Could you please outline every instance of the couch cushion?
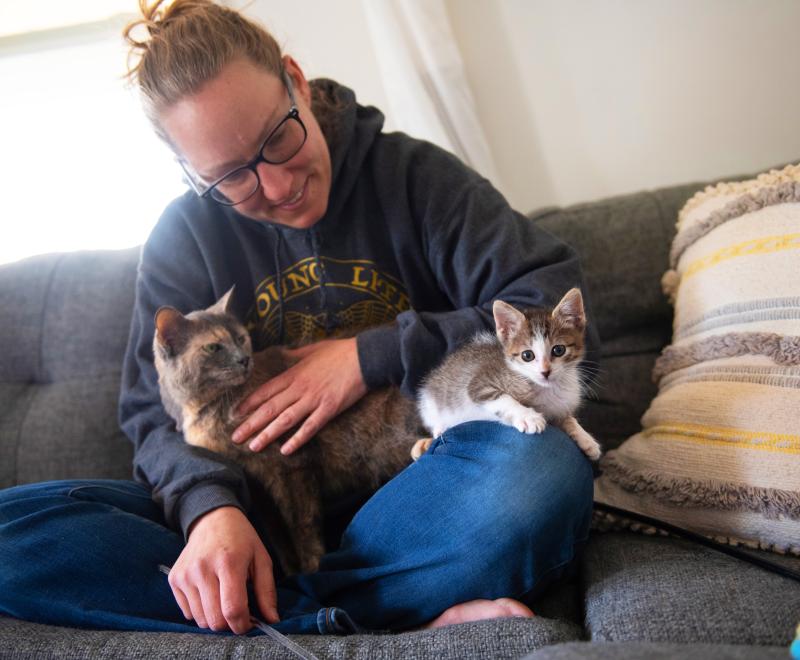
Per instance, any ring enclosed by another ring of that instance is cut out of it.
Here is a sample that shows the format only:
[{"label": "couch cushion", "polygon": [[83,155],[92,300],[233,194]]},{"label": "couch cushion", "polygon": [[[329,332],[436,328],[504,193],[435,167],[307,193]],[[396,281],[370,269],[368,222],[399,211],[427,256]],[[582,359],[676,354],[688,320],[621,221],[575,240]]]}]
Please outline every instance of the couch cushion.
[{"label": "couch cushion", "polygon": [[598,398],[588,397],[579,415],[581,423],[601,441],[605,449],[612,448],[639,429],[641,416],[654,396],[656,389],[650,378],[653,363],[671,334],[672,310],[661,290],[660,278],[668,266],[669,244],[675,232],[675,219],[680,208],[702,185],[689,184],[660,190],[616,197],[591,203],[537,213],[532,216],[536,222],[574,247],[581,258],[589,312],[596,325],[601,341],[600,371],[594,389]]},{"label": "couch cushion", "polygon": [[117,405],[122,359],[128,335],[133,302],[135,274],[139,248],[119,251],[83,252],[43,255],[0,267],[0,306],[14,320],[0,325],[0,343],[5,349],[0,365],[0,488],[39,480],[82,477],[131,478],[132,447],[117,426]]},{"label": "couch cushion", "polygon": [[589,643],[571,642],[546,647],[526,656],[523,660],[639,660],[645,658],[649,660],[787,660],[787,651],[785,647],[775,647],[695,644],[641,643]]},{"label": "couch cushion", "polygon": [[[552,644],[579,639],[582,631],[576,625],[538,617],[531,619],[504,619],[451,626],[435,630],[390,634],[355,635],[343,637],[329,636],[291,636],[292,640],[319,657],[329,659],[340,658],[374,660],[395,658],[440,660],[484,657],[516,659],[538,648]],[[265,636],[255,637],[209,634],[151,633],[83,630],[36,624],[0,617],[0,656],[5,657],[3,651],[13,649],[13,658],[49,657],[63,660],[91,658],[138,659],[181,658],[227,659],[266,658],[296,660],[297,656]]]},{"label": "couch cushion", "polygon": [[[800,617],[800,583],[708,548],[681,539],[643,536],[627,532],[594,534],[583,557],[586,586],[586,624],[592,640],[607,641],[643,641],[689,643],[751,644],[789,647]],[[800,559],[753,550],[757,555],[800,570]]]}]

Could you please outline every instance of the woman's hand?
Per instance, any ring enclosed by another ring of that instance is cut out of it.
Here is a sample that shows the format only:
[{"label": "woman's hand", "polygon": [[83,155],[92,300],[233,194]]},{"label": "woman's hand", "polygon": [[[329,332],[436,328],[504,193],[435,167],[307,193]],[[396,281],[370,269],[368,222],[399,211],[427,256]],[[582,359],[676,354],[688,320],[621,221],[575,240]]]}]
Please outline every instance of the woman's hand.
[{"label": "woman's hand", "polygon": [[187,544],[168,574],[168,580],[179,607],[187,619],[194,619],[198,626],[218,631],[229,629],[238,634],[243,634],[252,628],[248,606],[247,581],[251,578],[259,609],[267,623],[278,623],[277,601],[272,562],[260,538],[246,516],[236,507],[221,507],[202,516],[191,527]]},{"label": "woman's hand", "polygon": [[296,364],[258,388],[239,406],[239,413],[251,416],[234,431],[233,442],[242,443],[256,434],[248,446],[254,451],[259,451],[294,427],[300,427],[280,449],[283,454],[288,455],[311,439],[327,422],[362,398],[367,392],[360,369],[355,338],[326,340],[297,349],[286,351],[287,357],[299,360]]}]

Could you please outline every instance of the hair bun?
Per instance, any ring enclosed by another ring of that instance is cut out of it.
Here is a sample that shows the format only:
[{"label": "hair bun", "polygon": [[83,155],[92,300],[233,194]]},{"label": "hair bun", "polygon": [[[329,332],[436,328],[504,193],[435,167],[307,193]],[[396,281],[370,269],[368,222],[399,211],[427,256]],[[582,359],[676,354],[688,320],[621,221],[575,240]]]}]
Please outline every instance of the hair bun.
[{"label": "hair bun", "polygon": [[[156,0],[152,2],[148,0],[139,0],[139,9],[142,17],[133,21],[127,25],[123,32],[123,37],[131,48],[138,50],[146,50],[148,42],[153,38],[158,36],[167,26],[181,16],[198,9],[204,9],[214,4],[209,0]],[[133,36],[134,31],[140,31],[145,28],[147,35],[140,38]]]},{"label": "hair bun", "polygon": [[279,74],[281,67],[281,51],[274,39],[266,30],[246,18],[242,13],[210,0],[138,0],[140,15],[123,29],[123,38],[128,46],[127,72],[126,79],[137,86],[146,114],[159,132],[158,115],[160,110],[195,92],[204,84],[218,75],[225,65],[237,58],[246,58],[269,73]]}]

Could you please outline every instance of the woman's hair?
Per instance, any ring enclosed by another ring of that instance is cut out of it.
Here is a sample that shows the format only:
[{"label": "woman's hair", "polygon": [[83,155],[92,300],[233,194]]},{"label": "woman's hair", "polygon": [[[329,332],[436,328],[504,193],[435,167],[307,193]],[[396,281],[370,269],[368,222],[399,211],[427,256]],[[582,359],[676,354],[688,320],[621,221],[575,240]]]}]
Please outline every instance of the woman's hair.
[{"label": "woman's hair", "polygon": [[[238,12],[214,3],[210,0],[175,0],[169,4],[163,0],[138,0],[142,18],[132,22],[124,30],[123,35],[129,46],[127,78],[139,87],[145,113],[159,136],[169,141],[158,120],[159,113],[185,96],[197,92],[202,85],[216,77],[226,65],[237,59],[243,58],[279,77],[283,69],[281,49],[275,39],[263,28]],[[327,137],[328,117],[330,108],[325,96],[312,87],[312,109]],[[138,38],[133,34],[146,29],[146,34]]]}]

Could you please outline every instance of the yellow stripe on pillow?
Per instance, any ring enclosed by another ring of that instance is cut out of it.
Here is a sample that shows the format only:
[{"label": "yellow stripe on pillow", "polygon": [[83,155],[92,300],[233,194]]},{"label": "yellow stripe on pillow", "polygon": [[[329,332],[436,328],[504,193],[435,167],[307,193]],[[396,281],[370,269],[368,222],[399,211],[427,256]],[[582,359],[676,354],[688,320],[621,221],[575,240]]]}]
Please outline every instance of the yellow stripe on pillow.
[{"label": "yellow stripe on pillow", "polygon": [[688,265],[683,275],[684,280],[696,274],[721,262],[738,257],[773,253],[789,249],[800,249],[800,233],[763,237],[723,248],[705,257],[696,260]]},{"label": "yellow stripe on pillow", "polygon": [[738,445],[746,448],[792,454],[800,454],[800,435],[753,431],[747,431],[740,429],[725,427],[717,427],[695,424],[676,423],[656,425],[644,430],[642,434],[646,439],[661,440],[679,439],[709,446],[725,446]]}]

